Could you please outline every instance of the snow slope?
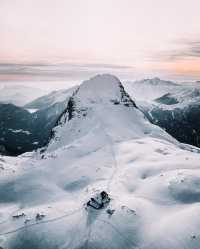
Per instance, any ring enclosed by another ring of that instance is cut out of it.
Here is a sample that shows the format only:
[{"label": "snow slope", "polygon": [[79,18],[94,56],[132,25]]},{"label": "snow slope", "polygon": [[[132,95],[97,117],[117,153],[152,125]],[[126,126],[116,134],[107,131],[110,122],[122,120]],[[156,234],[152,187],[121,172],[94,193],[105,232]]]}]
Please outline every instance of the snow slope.
[{"label": "snow slope", "polygon": [[[183,108],[186,106],[188,106],[190,104],[196,103],[200,103],[200,86],[192,87],[194,86],[184,86],[181,88],[180,86],[180,89],[178,91],[170,92],[165,95],[161,96],[157,99],[155,101],[161,104],[164,104],[171,105],[171,109],[172,107],[173,109],[178,107]],[[170,102],[170,100],[174,100],[174,103],[165,103],[165,99],[167,98]],[[170,108],[169,106],[166,108]]]},{"label": "snow slope", "polygon": [[187,143],[196,146],[200,147],[200,86],[196,84],[181,84],[175,89],[171,89],[171,91],[150,102],[150,101],[136,101],[139,107],[144,113],[149,120],[153,123],[163,128],[170,134],[181,142]]},{"label": "snow slope", "polygon": [[200,147],[200,107],[200,86],[197,82],[195,83],[190,83],[184,82],[179,84],[154,78],[135,82],[131,82],[125,83],[125,87],[128,92],[135,101],[139,108],[152,123],[157,125],[161,127],[174,137],[181,142],[189,144]]},{"label": "snow slope", "polygon": [[44,109],[49,107],[58,103],[65,103],[66,101],[76,89],[78,87],[76,86],[71,88],[63,90],[64,89],[51,92],[48,94],[40,97],[30,102],[25,105],[25,108],[32,109]]},{"label": "snow slope", "polygon": [[173,92],[180,89],[180,85],[173,82],[169,81],[162,80],[158,78],[154,78],[150,79],[146,79],[138,81],[130,82],[124,82],[124,84],[125,88],[132,98],[137,100],[138,101],[151,101],[162,96],[162,95],[166,94],[170,92]]},{"label": "snow slope", "polygon": [[[116,77],[109,75],[99,75],[83,83],[71,97],[67,107],[54,130],[54,134],[48,146],[41,151],[34,153],[28,153],[16,158],[0,157],[0,247],[8,249],[35,249],[62,249],[115,249],[129,248],[152,249],[196,249],[200,247],[200,220],[199,216],[200,208],[200,175],[199,164],[200,154],[197,148],[179,143],[160,128],[151,124],[137,108]],[[112,201],[100,209],[95,209],[85,204],[97,193],[102,190],[107,192]]]}]

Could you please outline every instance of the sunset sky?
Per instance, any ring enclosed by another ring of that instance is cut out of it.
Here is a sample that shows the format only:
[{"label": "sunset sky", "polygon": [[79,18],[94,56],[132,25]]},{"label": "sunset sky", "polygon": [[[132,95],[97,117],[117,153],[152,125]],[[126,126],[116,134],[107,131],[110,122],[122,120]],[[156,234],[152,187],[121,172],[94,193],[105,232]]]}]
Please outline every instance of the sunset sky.
[{"label": "sunset sky", "polygon": [[88,0],[0,0],[0,80],[55,79],[75,79],[84,78],[97,73],[108,72],[113,73],[125,79],[131,79],[157,76],[162,78],[180,80],[200,80],[200,0]]}]

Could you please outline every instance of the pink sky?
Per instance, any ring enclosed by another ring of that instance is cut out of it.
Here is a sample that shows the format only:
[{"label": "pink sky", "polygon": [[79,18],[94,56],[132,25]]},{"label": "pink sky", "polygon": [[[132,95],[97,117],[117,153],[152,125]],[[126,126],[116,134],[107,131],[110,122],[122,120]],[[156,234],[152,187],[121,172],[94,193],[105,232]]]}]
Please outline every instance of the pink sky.
[{"label": "pink sky", "polygon": [[[23,73],[23,68],[16,65],[23,64],[27,67],[31,65],[32,69],[35,64],[66,64],[65,70],[72,73],[71,68],[77,65],[99,65],[94,71],[102,70],[102,65],[111,65],[106,71],[116,72],[116,65],[120,67],[117,72],[125,76],[134,77],[153,75],[157,76],[193,79],[200,79],[200,31],[199,27],[200,19],[200,0],[194,0],[100,0],[14,0],[1,0],[0,5],[0,79],[10,79],[31,78],[32,74]],[[126,72],[122,73],[124,65]],[[40,68],[38,76],[42,74]],[[91,67],[86,69],[92,71]],[[79,73],[76,69],[74,73]],[[63,71],[59,68],[58,72]]]}]

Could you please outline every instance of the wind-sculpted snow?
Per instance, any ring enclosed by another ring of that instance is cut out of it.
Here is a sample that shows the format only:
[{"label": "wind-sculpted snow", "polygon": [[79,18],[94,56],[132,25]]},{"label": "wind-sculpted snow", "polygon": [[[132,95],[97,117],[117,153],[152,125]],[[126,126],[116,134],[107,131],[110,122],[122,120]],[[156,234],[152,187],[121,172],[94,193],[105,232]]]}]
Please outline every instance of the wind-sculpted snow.
[{"label": "wind-sculpted snow", "polygon": [[[196,249],[200,247],[200,220],[199,216],[200,208],[199,202],[200,190],[199,180],[200,174],[199,166],[200,158],[199,150],[194,147],[180,144],[161,129],[149,123],[142,113],[136,108],[134,103],[123,89],[118,79],[109,75],[101,75],[83,83],[72,97],[72,110],[68,107],[58,122],[54,130],[54,135],[47,147],[35,153],[28,153],[16,158],[6,157],[0,157],[0,246],[5,249],[120,249],[124,248],[129,249]],[[97,203],[98,197],[103,194],[106,199],[105,204]],[[73,115],[69,119],[69,111]]]}]

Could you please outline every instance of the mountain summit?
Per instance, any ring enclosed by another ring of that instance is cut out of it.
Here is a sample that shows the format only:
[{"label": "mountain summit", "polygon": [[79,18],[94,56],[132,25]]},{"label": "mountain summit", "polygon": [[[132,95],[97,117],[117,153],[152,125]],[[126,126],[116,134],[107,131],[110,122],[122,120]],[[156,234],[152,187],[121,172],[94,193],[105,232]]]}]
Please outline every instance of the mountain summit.
[{"label": "mountain summit", "polygon": [[135,137],[140,137],[150,133],[153,134],[157,133],[162,134],[168,139],[173,139],[156,126],[152,130],[152,125],[146,120],[144,116],[137,108],[135,103],[126,92],[121,82],[114,76],[105,74],[107,75],[99,75],[87,81],[83,82],[77,90],[73,94],[69,100],[67,107],[58,120],[57,125],[53,130],[53,136],[48,147],[48,150],[53,150],[69,143],[76,139],[91,133],[95,130],[96,135],[102,134],[106,130],[110,137],[114,140],[122,140]]}]

